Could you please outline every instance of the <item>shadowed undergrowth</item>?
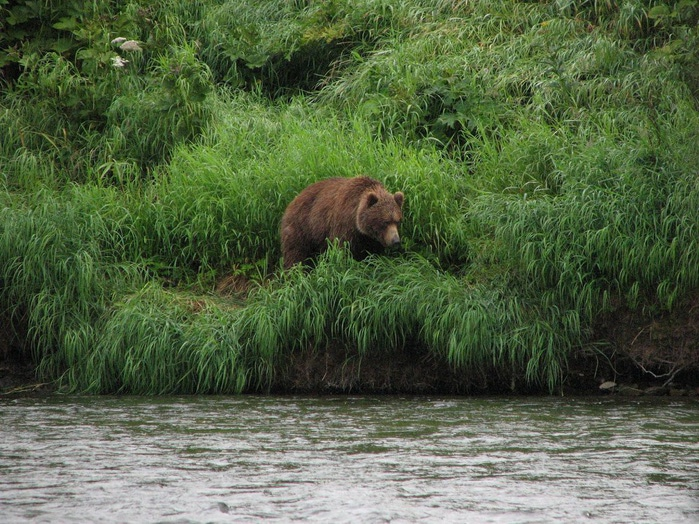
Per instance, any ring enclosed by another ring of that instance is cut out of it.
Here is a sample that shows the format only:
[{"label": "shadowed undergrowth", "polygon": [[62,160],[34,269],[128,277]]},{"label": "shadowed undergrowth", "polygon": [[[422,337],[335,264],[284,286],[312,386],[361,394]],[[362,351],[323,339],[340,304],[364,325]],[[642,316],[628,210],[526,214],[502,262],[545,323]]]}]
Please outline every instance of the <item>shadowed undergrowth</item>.
[{"label": "shadowed undergrowth", "polygon": [[[699,167],[696,54],[698,8],[696,3],[615,2],[331,2],[169,2],[155,7],[129,1],[77,9],[74,2],[33,10],[33,2],[13,2],[0,41],[3,90],[0,100],[0,302],[11,329],[25,341],[17,350],[32,355],[42,376],[70,390],[97,393],[223,393],[268,390],[294,354],[343,348],[359,357],[409,351],[434,359],[466,383],[511,383],[552,392],[567,380],[569,362],[581,354],[611,354],[595,330],[602,316],[631,313],[648,323],[686,307],[699,288],[699,263],[696,246]],[[278,224],[285,207],[303,187],[321,178],[367,174],[406,194],[405,254],[357,263],[333,248],[312,271],[280,273]],[[222,297],[216,285],[231,275],[247,290]],[[675,368],[666,354],[648,366],[659,374]],[[138,40],[141,50],[125,50],[112,40],[117,36]],[[683,351],[699,355],[697,341],[684,341]],[[38,26],[31,40],[19,35]]]}]

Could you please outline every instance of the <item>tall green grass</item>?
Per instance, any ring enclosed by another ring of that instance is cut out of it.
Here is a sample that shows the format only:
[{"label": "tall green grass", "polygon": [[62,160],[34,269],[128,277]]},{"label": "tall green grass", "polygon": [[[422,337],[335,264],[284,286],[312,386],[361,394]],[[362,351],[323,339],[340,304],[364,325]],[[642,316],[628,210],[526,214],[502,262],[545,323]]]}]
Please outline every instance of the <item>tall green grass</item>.
[{"label": "tall green grass", "polygon": [[17,324],[26,326],[27,347],[31,349],[43,375],[48,378],[55,378],[67,369],[71,370],[83,359],[86,352],[94,343],[94,326],[118,294],[141,279],[141,273],[137,265],[128,263],[116,257],[121,241],[108,216],[91,207],[87,214],[71,201],[64,201],[45,194],[39,194],[27,203],[7,207],[7,196],[2,211],[2,226],[0,233],[1,292],[3,308]]},{"label": "tall green grass", "polygon": [[[120,301],[94,326],[100,333],[93,346],[85,349],[84,359],[74,364],[63,377],[64,385],[71,390],[95,392],[156,394],[173,393],[225,393],[267,390],[275,383],[275,374],[294,351],[345,347],[362,355],[416,344],[462,374],[464,384],[483,383],[497,386],[525,376],[529,386],[556,387],[561,381],[571,340],[581,336],[574,312],[568,312],[565,319],[542,318],[530,323],[524,302],[503,292],[468,284],[438,272],[421,258],[398,262],[377,258],[363,265],[352,260],[346,252],[335,249],[323,256],[313,273],[294,270],[270,287],[258,287],[242,309],[225,302],[172,292],[152,283]],[[563,337],[560,328],[570,330]]]},{"label": "tall green grass", "polygon": [[[16,62],[17,70],[8,65],[1,78],[5,87],[0,105],[0,125],[4,130],[0,150],[0,166],[5,183],[12,189],[31,191],[38,184],[57,188],[69,183],[102,182],[122,184],[148,178],[157,165],[167,162],[176,145],[195,139],[211,118],[206,97],[213,88],[210,70],[197,56],[195,43],[187,41],[181,23],[167,13],[167,5],[157,9],[113,2],[83,6],[49,4],[43,7],[27,1],[27,6],[17,6],[13,14],[8,14],[8,32],[0,40],[15,51],[0,53],[0,64]],[[139,51],[123,50],[112,40],[116,37],[140,42]],[[33,40],[23,37],[34,32],[36,24],[41,28]],[[120,64],[113,62],[117,58],[125,60]],[[168,25],[166,29],[155,20]],[[15,30],[19,36],[12,40]]]},{"label": "tall green grass", "polygon": [[146,208],[138,228],[144,228],[140,235],[153,241],[147,249],[167,262],[216,269],[238,262],[246,263],[267,257],[276,262],[279,256],[279,222],[286,206],[308,184],[326,177],[368,174],[381,180],[391,191],[410,190],[406,205],[409,212],[402,227],[409,245],[448,264],[468,257],[462,221],[462,198],[466,190],[458,182],[458,167],[442,160],[435,151],[405,149],[399,143],[378,141],[361,120],[341,121],[333,111],[320,111],[301,101],[283,105],[267,103],[256,95],[225,96],[217,102],[218,120],[197,146],[178,149],[168,167],[167,174],[149,187]]},{"label": "tall green grass", "polygon": [[379,0],[320,2],[281,2],[277,0],[265,0],[257,2],[239,2],[235,1],[211,2],[203,10],[201,18],[189,25],[193,37],[202,43],[202,57],[210,66],[218,78],[230,85],[260,88],[272,97],[285,96],[301,91],[315,91],[324,85],[326,76],[343,71],[353,55],[360,56],[380,47],[383,41],[397,35],[408,35],[415,26],[433,18],[449,16],[456,8],[452,1],[425,1],[391,2]]},{"label": "tall green grass", "polygon": [[[193,303],[210,303],[212,298],[181,298],[173,286],[212,291],[207,273],[224,272],[265,259],[273,270],[279,263],[279,218],[288,203],[306,184],[326,176],[371,173],[395,190],[421,184],[426,193],[410,201],[411,217],[405,224],[415,249],[446,263],[465,252],[455,242],[459,238],[460,202],[447,190],[456,188],[447,163],[443,173],[434,169],[439,155],[425,151],[404,151],[400,145],[377,141],[360,122],[345,123],[329,114],[320,119],[302,102],[286,108],[246,94],[220,100],[219,125],[196,146],[177,149],[167,173],[139,186],[72,185],[60,191],[44,190],[22,203],[19,197],[6,192],[3,261],[6,271],[3,303],[12,304],[18,318],[31,311],[28,322],[33,347],[45,378],[62,376],[61,383],[72,391],[161,393],[168,392],[218,392],[269,387],[274,365],[296,336],[295,326],[277,327],[279,298],[273,295],[258,303],[252,300],[240,313],[236,301],[202,316],[188,309]],[[359,336],[365,351],[373,337],[366,327]],[[231,330],[208,332],[216,321],[232,325]],[[223,378],[198,359],[213,364],[231,374]],[[328,336],[314,331],[319,343],[328,343]],[[312,297],[298,299],[299,305],[322,298]],[[210,347],[211,356],[202,355],[197,348]],[[176,355],[165,352],[183,343]],[[32,275],[32,281],[19,281],[20,275]],[[195,366],[200,372],[185,371]]]},{"label": "tall green grass", "polygon": [[530,304],[502,287],[485,286],[439,272],[421,256],[395,260],[379,257],[358,264],[341,251],[330,251],[310,274],[297,270],[287,274],[279,289],[265,288],[254,298],[264,298],[273,310],[281,341],[289,341],[292,350],[325,346],[337,340],[362,355],[415,345],[436,356],[463,374],[465,382],[489,382],[488,374],[496,373],[493,382],[525,377],[530,384],[553,388],[560,383],[571,346],[580,343],[582,333],[574,311],[564,312],[561,319],[551,311],[541,311],[541,317],[532,323]]},{"label": "tall green grass", "polygon": [[[442,2],[365,0],[361,2],[169,2],[156,6],[114,3],[83,12],[84,32],[71,28],[70,16],[53,29],[71,40],[64,53],[49,52],[45,41],[16,43],[23,60],[3,69],[7,83],[0,99],[0,304],[45,378],[58,379],[67,390],[100,393],[226,393],[268,390],[294,352],[345,347],[363,356],[413,348],[461,374],[465,383],[518,384],[553,391],[565,381],[568,360],[597,341],[594,327],[600,315],[623,309],[647,316],[678,310],[699,288],[699,261],[696,254],[699,115],[691,65],[696,38],[696,6],[645,2]],[[287,204],[308,184],[326,177],[367,174],[406,194],[403,255],[355,262],[342,250],[331,249],[312,271],[280,272],[279,221]],[[215,293],[216,282],[232,272],[252,280],[250,294],[226,298]],[[127,54],[110,43],[116,35],[140,40],[143,51]],[[123,68],[110,65],[116,54],[130,60]]]}]

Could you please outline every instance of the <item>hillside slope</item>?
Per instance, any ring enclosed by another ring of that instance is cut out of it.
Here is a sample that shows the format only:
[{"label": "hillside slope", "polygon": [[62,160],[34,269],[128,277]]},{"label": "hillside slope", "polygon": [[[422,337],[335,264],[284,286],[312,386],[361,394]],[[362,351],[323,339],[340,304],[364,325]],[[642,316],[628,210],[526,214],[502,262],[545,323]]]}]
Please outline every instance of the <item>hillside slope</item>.
[{"label": "hillside slope", "polygon": [[[687,391],[699,385],[699,341],[697,333],[699,198],[699,3],[694,1],[555,2],[379,0],[312,2],[218,0],[86,3],[9,1],[0,4],[0,203],[0,302],[4,328],[0,348],[6,361],[29,362],[40,380],[67,391],[146,394],[269,391],[329,391],[443,392],[595,390],[604,381]],[[303,187],[324,177],[368,174],[405,193],[404,254],[355,262],[340,249],[331,249],[312,271],[281,272],[278,226],[285,207]]]}]

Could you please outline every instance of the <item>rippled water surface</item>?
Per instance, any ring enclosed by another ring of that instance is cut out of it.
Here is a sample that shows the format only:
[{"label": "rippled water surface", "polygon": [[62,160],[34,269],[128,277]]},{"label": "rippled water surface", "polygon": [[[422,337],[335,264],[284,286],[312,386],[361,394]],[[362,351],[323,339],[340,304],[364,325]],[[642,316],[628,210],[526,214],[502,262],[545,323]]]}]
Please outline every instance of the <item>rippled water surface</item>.
[{"label": "rippled water surface", "polygon": [[0,521],[5,522],[244,522],[303,520],[321,522],[699,522],[699,402],[695,399],[597,399],[330,397],[245,397],[111,398],[57,398],[0,400]]}]

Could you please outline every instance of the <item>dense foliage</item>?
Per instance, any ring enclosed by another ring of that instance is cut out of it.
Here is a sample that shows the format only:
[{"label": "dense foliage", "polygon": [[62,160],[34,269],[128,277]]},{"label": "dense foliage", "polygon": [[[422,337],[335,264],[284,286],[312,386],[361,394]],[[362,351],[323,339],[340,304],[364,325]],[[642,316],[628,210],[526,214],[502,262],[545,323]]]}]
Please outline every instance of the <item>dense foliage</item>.
[{"label": "dense foliage", "polygon": [[[623,309],[649,314],[679,309],[699,289],[699,1],[517,1],[338,0],[330,2],[271,0],[64,1],[0,0],[0,303],[7,325],[22,337],[43,375],[70,390],[104,393],[235,392],[267,389],[285,358],[294,351],[342,346],[362,354],[414,347],[468,377],[498,376],[553,390],[566,380],[568,359],[580,352],[602,351],[592,329],[600,315]],[[286,205],[307,183],[327,177],[367,174],[406,194],[405,255],[356,263],[340,250],[331,250],[313,271],[280,272],[278,223]],[[222,281],[244,282],[237,293],[220,293]]]}]

